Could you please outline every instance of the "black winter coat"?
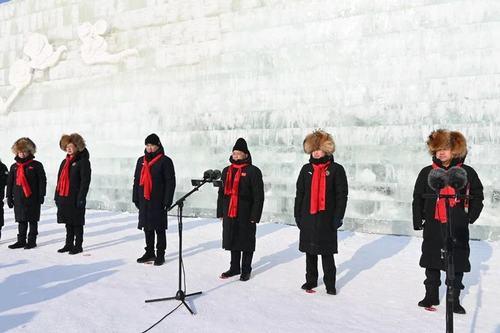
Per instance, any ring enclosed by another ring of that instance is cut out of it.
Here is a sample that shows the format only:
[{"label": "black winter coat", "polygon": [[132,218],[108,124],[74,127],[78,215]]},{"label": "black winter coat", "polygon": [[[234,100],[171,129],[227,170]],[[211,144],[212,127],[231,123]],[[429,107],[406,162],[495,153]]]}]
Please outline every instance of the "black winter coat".
[{"label": "black winter coat", "polygon": [[[172,205],[176,184],[175,171],[173,163],[169,157],[164,156],[151,166],[152,185],[151,200],[144,199],[144,187],[139,185],[144,156],[141,156],[137,161],[134,175],[133,194],[132,200],[139,210],[138,223],[138,229],[151,230],[164,230],[168,228],[168,215],[167,217],[168,208]],[[148,160],[152,160],[158,154],[163,153],[163,148],[161,148],[153,154],[148,154]]]},{"label": "black winter coat", "polygon": [[[87,149],[84,149],[83,151],[76,153],[75,157],[70,167],[69,176],[70,182],[69,195],[65,197],[59,195],[56,188],[54,199],[58,209],[57,212],[57,222],[72,225],[85,225],[86,198],[88,193],[91,180],[91,165],[89,159],[89,153]],[[65,159],[61,162],[58,174],[58,181],[65,163]]]},{"label": "black winter coat", "polygon": [[228,212],[230,200],[230,196],[224,195],[224,188],[227,174],[229,167],[225,167],[222,172],[222,177],[223,185],[219,188],[217,204],[217,218],[223,218],[223,224],[222,247],[227,250],[251,252],[255,251],[256,243],[256,224],[260,222],[263,209],[264,199],[264,188],[261,170],[257,167],[251,164],[251,156],[247,160],[239,163],[249,163],[249,165],[243,168],[240,180],[238,194],[238,213],[236,218],[232,218],[228,217]]},{"label": "black winter coat", "polygon": [[[443,224],[434,218],[436,202],[436,198],[423,198],[423,194],[435,194],[428,184],[428,176],[433,166],[427,166],[421,170],[417,178],[414,190],[412,207],[414,230],[423,230],[422,254],[420,260],[420,266],[425,268],[445,270],[445,261],[441,256],[441,250],[444,244],[443,240],[445,237],[447,224]],[[455,272],[470,272],[470,267],[469,256],[470,252],[469,243],[469,224],[474,223],[478,219],[483,207],[483,187],[479,178],[474,169],[467,165],[462,165],[462,167],[467,173],[467,178],[470,189],[470,193],[473,197],[469,203],[468,214],[464,208],[464,201],[462,200],[454,207],[450,208],[453,235],[456,239],[454,250]],[[461,161],[454,160],[450,166],[451,167]],[[466,194],[466,188],[459,191],[460,194]],[[434,162],[442,167],[440,161],[435,159]]]},{"label": "black winter coat", "polygon": [[[33,160],[30,164],[25,167],[25,172],[26,178],[30,186],[32,194],[29,198],[25,197],[22,186],[16,185],[17,171],[17,164],[15,163],[11,166],[7,182],[7,187],[6,196],[9,206],[13,204],[16,222],[38,222],[40,218],[41,206],[43,204],[46,193],[46,175],[42,164],[38,161]],[[20,159],[16,156],[16,161],[21,162],[25,162],[29,159]]]},{"label": "black winter coat", "polygon": [[[342,165],[334,162],[331,155],[319,160],[310,159],[310,163],[304,165],[301,170],[296,185],[296,193],[294,211],[295,220],[300,230],[300,235],[299,250],[308,254],[325,255],[337,253],[337,230],[339,223],[344,217],[347,203],[348,191],[348,184],[346,174]],[[319,162],[324,163],[330,158],[332,161],[328,169],[326,184],[326,209],[315,214],[310,214],[311,185],[313,173],[313,167],[311,163]]]},{"label": "black winter coat", "polygon": [[5,187],[7,183],[8,174],[8,170],[6,166],[0,161],[0,230],[4,225],[4,209],[3,211],[4,204],[3,200],[5,197]]}]

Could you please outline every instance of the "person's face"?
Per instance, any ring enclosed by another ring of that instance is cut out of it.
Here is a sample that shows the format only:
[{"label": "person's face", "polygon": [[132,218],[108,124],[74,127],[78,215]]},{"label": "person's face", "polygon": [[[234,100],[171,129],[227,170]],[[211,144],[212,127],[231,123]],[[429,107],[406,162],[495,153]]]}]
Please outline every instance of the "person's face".
[{"label": "person's face", "polygon": [[66,150],[67,154],[73,156],[76,152],[77,151],[76,147],[73,143],[69,143],[66,147]]},{"label": "person's face", "polygon": [[232,159],[236,161],[241,160],[243,160],[247,158],[248,156],[247,154],[241,151],[235,150],[232,153]]},{"label": "person's face", "polygon": [[29,155],[29,153],[24,151],[20,152],[19,153],[18,151],[17,156],[22,159],[28,157]]},{"label": "person's face", "polygon": [[452,157],[451,149],[441,149],[443,150],[439,150],[436,152],[436,156],[441,162],[446,163],[451,161]]},{"label": "person's face", "polygon": [[152,153],[156,152],[159,148],[159,146],[152,144],[147,144],[145,147],[147,153]]},{"label": "person's face", "polygon": [[312,157],[316,159],[319,159],[325,156],[326,155],[324,151],[320,150],[316,150],[312,152]]}]

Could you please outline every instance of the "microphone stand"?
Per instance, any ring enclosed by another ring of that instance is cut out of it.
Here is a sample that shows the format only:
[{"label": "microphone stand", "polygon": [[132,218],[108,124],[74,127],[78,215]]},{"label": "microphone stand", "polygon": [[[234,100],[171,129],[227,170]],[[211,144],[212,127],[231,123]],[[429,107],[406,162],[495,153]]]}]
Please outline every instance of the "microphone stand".
[{"label": "microphone stand", "polygon": [[450,200],[455,199],[469,199],[473,197],[469,195],[447,195],[439,194],[438,190],[436,194],[427,194],[423,195],[424,198],[441,199],[445,199],[445,203],[447,215],[447,221],[445,231],[445,236],[443,252],[445,257],[446,277],[447,292],[446,295],[446,333],[453,333],[453,306],[455,290],[454,289],[455,274],[454,251],[454,245],[456,241],[453,234]]},{"label": "microphone stand", "polygon": [[175,296],[163,298],[153,299],[147,300],[144,302],[149,303],[163,301],[173,300],[177,300],[181,302],[193,316],[195,314],[185,301],[187,297],[189,297],[197,295],[202,294],[202,291],[186,294],[186,290],[182,290],[182,279],[183,275],[182,270],[183,266],[182,251],[182,240],[183,222],[182,224],[184,202],[190,195],[199,190],[199,188],[205,184],[205,183],[210,182],[210,179],[204,179],[199,181],[195,187],[189,192],[175,202],[168,210],[169,211],[177,206],[178,208],[178,224],[179,244],[178,261],[179,265],[178,270],[178,290]]}]

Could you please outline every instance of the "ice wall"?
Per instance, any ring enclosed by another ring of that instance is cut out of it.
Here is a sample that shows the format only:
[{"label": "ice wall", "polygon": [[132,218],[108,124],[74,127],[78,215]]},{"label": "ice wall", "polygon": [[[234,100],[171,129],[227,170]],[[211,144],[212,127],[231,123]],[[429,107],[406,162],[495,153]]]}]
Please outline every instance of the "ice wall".
[{"label": "ice wall", "polygon": [[[467,162],[478,171],[486,189],[485,212],[472,230],[472,238],[500,239],[500,116],[500,2],[483,0],[468,1],[434,0],[137,0],[16,0],[0,5],[0,96],[5,99],[12,90],[8,80],[10,65],[21,56],[24,43],[29,32],[45,33],[55,47],[65,45],[69,50],[58,65],[39,75],[14,103],[10,114],[0,118],[0,158],[11,163],[10,145],[18,137],[28,135],[39,145],[38,157],[45,165],[53,189],[57,167],[64,154],[57,146],[61,134],[78,131],[87,139],[93,167],[93,178],[89,201],[90,207],[133,210],[130,194],[134,162],[142,152],[144,137],[153,131],[159,134],[177,169],[179,196],[191,189],[189,179],[202,175],[204,169],[225,167],[233,142],[240,136],[247,137],[255,164],[262,169],[265,180],[266,198],[264,220],[291,223],[296,179],[300,167],[309,158],[301,152],[302,139],[311,129],[321,127],[333,133],[337,146],[336,160],[347,169],[351,189],[345,228],[371,232],[413,234],[410,220],[412,187],[419,169],[430,162],[424,142],[431,129],[443,127],[462,131],[468,137],[470,152]],[[105,19],[112,29],[104,36],[112,53],[135,47],[140,53],[117,64],[84,65],[81,58],[78,25]],[[213,215],[217,189],[205,187],[192,197],[187,206],[188,214]]]}]

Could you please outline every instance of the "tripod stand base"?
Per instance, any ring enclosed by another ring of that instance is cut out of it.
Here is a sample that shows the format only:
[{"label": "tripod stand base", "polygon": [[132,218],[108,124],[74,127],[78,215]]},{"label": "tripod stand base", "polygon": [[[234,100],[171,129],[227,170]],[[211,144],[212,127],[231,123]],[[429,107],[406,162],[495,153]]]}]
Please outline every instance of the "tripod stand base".
[{"label": "tripod stand base", "polygon": [[178,290],[175,296],[171,297],[162,298],[146,300],[145,302],[148,303],[164,301],[175,300],[181,301],[183,305],[187,308],[189,312],[193,315],[195,314],[185,301],[186,298],[189,297],[202,294],[202,292],[201,291],[193,293],[187,294],[183,291],[182,290]]}]

